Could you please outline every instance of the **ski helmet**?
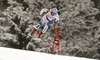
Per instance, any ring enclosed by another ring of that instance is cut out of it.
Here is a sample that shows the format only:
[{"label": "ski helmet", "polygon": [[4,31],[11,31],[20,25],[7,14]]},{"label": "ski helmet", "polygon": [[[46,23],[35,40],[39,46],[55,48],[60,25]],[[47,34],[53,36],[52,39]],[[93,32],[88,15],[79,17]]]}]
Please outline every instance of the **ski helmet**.
[{"label": "ski helmet", "polygon": [[54,16],[58,11],[57,8],[53,8],[51,12]]}]

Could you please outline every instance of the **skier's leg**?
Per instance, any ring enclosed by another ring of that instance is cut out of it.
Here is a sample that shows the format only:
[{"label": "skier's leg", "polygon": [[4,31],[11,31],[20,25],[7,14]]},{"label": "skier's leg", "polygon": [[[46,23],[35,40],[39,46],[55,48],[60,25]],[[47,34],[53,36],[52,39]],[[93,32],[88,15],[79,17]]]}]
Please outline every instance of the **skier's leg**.
[{"label": "skier's leg", "polygon": [[44,28],[40,34],[39,34],[38,38],[40,38],[41,35],[46,32],[49,27],[51,23],[52,22],[47,22],[49,23],[46,23]]},{"label": "skier's leg", "polygon": [[34,28],[33,30],[30,34],[31,36],[34,32],[35,33],[36,30]]},{"label": "skier's leg", "polygon": [[35,33],[36,30],[40,28],[38,27],[41,27],[43,24],[43,20],[40,20],[39,24],[36,25],[36,27],[34,27],[33,32],[32,30],[31,35],[34,33]]},{"label": "skier's leg", "polygon": [[48,21],[45,25],[43,31],[42,29],[42,33],[45,33],[49,27],[51,23],[51,20],[49,23]]},{"label": "skier's leg", "polygon": [[35,29],[38,30],[44,23],[42,18],[39,23],[36,25]]},{"label": "skier's leg", "polygon": [[38,38],[40,38],[41,34],[42,36],[44,32],[45,33],[47,31],[48,27],[45,23],[45,27],[44,28],[39,35]]}]

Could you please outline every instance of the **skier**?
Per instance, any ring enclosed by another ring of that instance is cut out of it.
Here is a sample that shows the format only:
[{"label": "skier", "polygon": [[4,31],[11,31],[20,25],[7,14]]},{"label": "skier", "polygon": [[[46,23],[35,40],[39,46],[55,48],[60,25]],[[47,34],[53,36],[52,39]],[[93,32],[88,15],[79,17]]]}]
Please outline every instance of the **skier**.
[{"label": "skier", "polygon": [[39,24],[36,25],[33,30],[30,34],[30,35],[34,35],[32,34],[36,32],[35,31],[39,29],[39,28],[45,24],[44,28],[39,35],[38,38],[40,38],[41,34],[42,36],[44,32],[45,33],[49,27],[52,21],[54,20],[53,25],[59,21],[59,17],[57,8],[52,8],[54,9],[43,9],[40,11],[40,15],[38,16],[43,16],[41,15],[45,12],[48,13],[44,15],[40,21]]}]

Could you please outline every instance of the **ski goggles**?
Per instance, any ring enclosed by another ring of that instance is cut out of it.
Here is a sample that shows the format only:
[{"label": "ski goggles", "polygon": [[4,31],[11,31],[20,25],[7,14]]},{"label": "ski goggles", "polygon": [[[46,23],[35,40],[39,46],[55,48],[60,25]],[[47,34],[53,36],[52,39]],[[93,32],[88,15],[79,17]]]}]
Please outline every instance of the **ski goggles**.
[{"label": "ski goggles", "polygon": [[50,12],[54,15],[55,15],[57,14],[52,11]]}]

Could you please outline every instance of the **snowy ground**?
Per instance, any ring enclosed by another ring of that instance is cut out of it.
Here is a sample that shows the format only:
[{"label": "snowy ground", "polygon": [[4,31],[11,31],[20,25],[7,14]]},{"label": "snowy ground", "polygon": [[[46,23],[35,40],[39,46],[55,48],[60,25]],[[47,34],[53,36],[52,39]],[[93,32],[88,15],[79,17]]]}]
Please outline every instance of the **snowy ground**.
[{"label": "snowy ground", "polygon": [[58,55],[60,56],[57,55],[54,55],[42,53],[34,52],[30,51],[26,51],[13,49],[6,48],[0,47],[0,60],[35,60],[33,59],[38,60],[94,60],[96,59],[91,59],[81,58],[75,57],[63,56]]}]

